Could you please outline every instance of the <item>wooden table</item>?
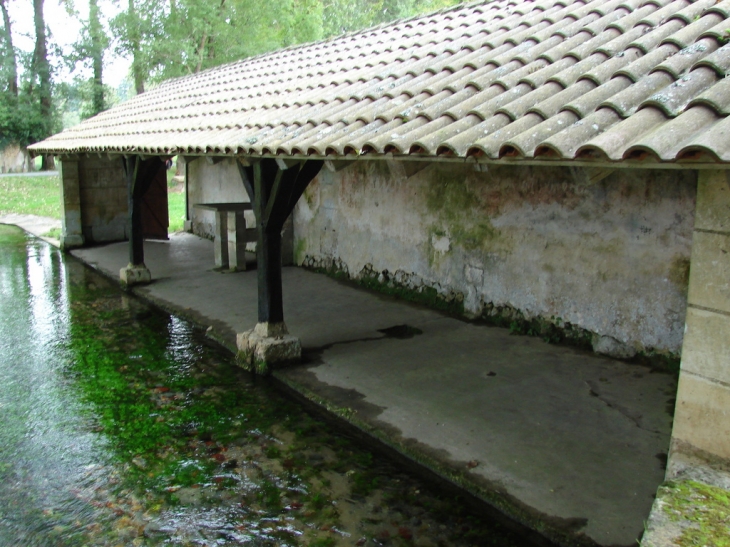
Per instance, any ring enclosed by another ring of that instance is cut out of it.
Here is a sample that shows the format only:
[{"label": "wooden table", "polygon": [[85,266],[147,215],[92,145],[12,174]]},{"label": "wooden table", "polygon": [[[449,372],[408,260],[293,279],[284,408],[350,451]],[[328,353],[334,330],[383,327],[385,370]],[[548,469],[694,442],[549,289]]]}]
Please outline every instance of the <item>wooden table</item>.
[{"label": "wooden table", "polygon": [[246,243],[257,241],[256,228],[247,228],[244,212],[252,209],[251,203],[245,202],[233,202],[229,203],[201,203],[193,205],[194,208],[215,211],[215,225],[214,254],[216,267],[233,271],[246,270],[246,261],[245,257]]}]

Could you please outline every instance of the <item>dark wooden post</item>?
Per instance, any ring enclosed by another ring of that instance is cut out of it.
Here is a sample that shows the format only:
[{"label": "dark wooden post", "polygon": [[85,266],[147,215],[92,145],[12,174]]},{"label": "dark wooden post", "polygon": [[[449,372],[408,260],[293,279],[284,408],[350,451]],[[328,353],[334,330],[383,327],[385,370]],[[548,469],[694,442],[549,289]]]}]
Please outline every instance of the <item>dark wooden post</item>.
[{"label": "dark wooden post", "polygon": [[144,253],[141,220],[141,203],[137,196],[135,196],[137,174],[140,162],[138,156],[131,156],[123,159],[128,195],[129,233],[129,265],[139,265],[144,264]]},{"label": "dark wooden post", "polygon": [[318,160],[300,161],[288,167],[284,162],[271,159],[263,159],[250,166],[239,165],[242,179],[252,201],[257,224],[258,316],[259,323],[275,324],[284,322],[282,284],[281,233],[284,223],[293,210],[296,203],[308,185],[320,171],[323,162]]},{"label": "dark wooden post", "polygon": [[141,212],[142,197],[149,188],[153,179],[165,165],[164,161],[159,157],[155,157],[145,160],[138,156],[130,156],[122,158],[128,192],[129,234],[129,265],[121,270],[120,275],[123,282],[129,285],[150,281],[150,274],[144,263],[144,247]]},{"label": "dark wooden post", "polygon": [[266,206],[270,202],[274,181],[281,179],[281,172],[277,170],[271,171],[269,163],[258,162],[253,166],[254,178],[254,209],[257,220],[257,270],[258,292],[258,323],[283,323],[283,308],[281,250],[281,234],[265,215]]}]

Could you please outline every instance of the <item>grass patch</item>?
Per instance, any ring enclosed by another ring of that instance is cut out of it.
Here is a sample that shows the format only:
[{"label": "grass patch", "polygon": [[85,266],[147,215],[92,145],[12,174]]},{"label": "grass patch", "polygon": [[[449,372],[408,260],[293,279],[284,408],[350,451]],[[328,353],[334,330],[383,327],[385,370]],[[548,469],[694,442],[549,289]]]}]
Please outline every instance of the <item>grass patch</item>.
[{"label": "grass patch", "polygon": [[44,237],[51,238],[55,239],[60,240],[62,233],[62,232],[61,228],[52,228],[42,236]]},{"label": "grass patch", "polygon": [[58,175],[40,175],[34,176],[0,177],[0,214],[14,213],[21,214],[30,214],[59,219],[61,218],[60,189],[60,179]]},{"label": "grass patch", "polygon": [[[19,214],[30,214],[52,218],[61,219],[60,177],[56,175],[40,175],[34,176],[0,177],[0,214],[14,213]],[[169,192],[168,197],[169,221],[169,233],[179,232],[184,229],[185,213],[185,194],[181,192]],[[52,230],[44,236],[60,239],[60,230]],[[168,171],[168,177],[174,176],[174,168]]]},{"label": "grass patch", "polygon": [[169,227],[168,229],[169,233],[173,233],[183,231],[185,218],[185,196],[184,192],[168,192]]}]

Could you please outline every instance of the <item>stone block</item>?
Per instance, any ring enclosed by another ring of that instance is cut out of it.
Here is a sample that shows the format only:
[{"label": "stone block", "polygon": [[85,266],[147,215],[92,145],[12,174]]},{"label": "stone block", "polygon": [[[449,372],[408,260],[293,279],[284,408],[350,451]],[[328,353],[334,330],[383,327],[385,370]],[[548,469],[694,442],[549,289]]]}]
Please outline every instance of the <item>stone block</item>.
[{"label": "stone block", "polygon": [[273,368],[289,363],[298,362],[301,358],[301,343],[297,337],[289,335],[284,323],[258,323],[254,329],[237,334],[237,340],[238,354],[237,359],[240,365],[248,371],[263,375],[269,374]]},{"label": "stone block", "polygon": [[216,230],[214,240],[214,252],[215,266],[218,268],[228,268],[229,264],[229,259],[227,239],[228,235],[228,217],[226,211],[215,211],[215,217],[216,221],[215,224]]},{"label": "stone block", "polygon": [[683,371],[680,376],[677,397],[673,430],[673,441],[679,441],[688,445],[693,449],[707,453],[722,460],[730,461],[730,389],[728,385],[712,381],[687,371]]},{"label": "stone block", "polygon": [[627,344],[620,341],[610,336],[596,334],[593,336],[592,343],[592,348],[595,353],[605,355],[619,359],[628,359],[632,358],[637,354],[636,349]]},{"label": "stone block", "polygon": [[228,266],[231,271],[246,271],[246,259],[245,255],[247,239],[246,236],[246,224],[243,211],[227,211],[227,246]]},{"label": "stone block", "polygon": [[730,316],[689,307],[687,311],[686,322],[686,329],[682,353],[682,370],[690,371],[703,376],[724,382],[730,385]]},{"label": "stone block", "polygon": [[148,268],[144,265],[135,265],[129,264],[127,267],[120,270],[120,281],[127,286],[131,286],[149,283],[151,282],[151,274]]},{"label": "stone block", "polygon": [[730,236],[695,231],[693,239],[693,243],[688,296],[688,303],[730,313]]},{"label": "stone block", "polygon": [[66,235],[62,234],[60,240],[60,246],[62,250],[67,250],[82,247],[85,242],[84,236],[80,234],[74,234]]},{"label": "stone block", "polygon": [[730,171],[701,171],[698,182],[697,203],[695,221],[695,229],[711,230],[715,231],[730,232]]}]

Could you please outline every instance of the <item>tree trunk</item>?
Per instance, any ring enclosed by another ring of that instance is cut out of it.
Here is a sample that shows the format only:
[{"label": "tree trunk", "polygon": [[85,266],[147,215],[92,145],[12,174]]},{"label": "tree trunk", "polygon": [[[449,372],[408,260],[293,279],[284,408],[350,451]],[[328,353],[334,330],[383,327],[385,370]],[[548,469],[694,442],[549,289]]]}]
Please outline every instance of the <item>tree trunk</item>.
[{"label": "tree trunk", "polygon": [[[41,119],[44,125],[41,138],[49,137],[52,131],[51,116],[51,73],[47,54],[46,31],[43,9],[44,0],[34,0],[34,17],[36,41],[32,64],[32,74],[38,77],[37,93],[39,101]],[[43,155],[41,170],[53,169],[54,164],[52,156]]]},{"label": "tree trunk", "polygon": [[145,76],[144,71],[141,65],[141,52],[139,30],[135,0],[128,0],[128,21],[135,27],[129,29],[129,39],[131,47],[132,57],[132,71],[136,94],[144,93]]},{"label": "tree trunk", "polygon": [[7,72],[7,87],[9,92],[17,98],[18,91],[17,60],[12,40],[11,23],[5,0],[0,0],[0,8],[2,11],[4,26],[4,30],[2,38],[2,46],[4,50],[3,63]]},{"label": "tree trunk", "polygon": [[46,28],[44,19],[43,8],[44,0],[34,0],[34,19],[35,25],[36,41],[33,59],[33,74],[38,76],[38,92],[40,107],[40,114],[46,125],[45,131],[47,137],[50,133],[51,97],[51,79],[50,66],[48,61],[46,37]]},{"label": "tree trunk", "polygon": [[104,110],[103,62],[104,44],[104,37],[97,0],[89,0],[89,26],[92,50],[91,54],[93,70],[93,89],[92,102],[93,114],[98,114]]}]

